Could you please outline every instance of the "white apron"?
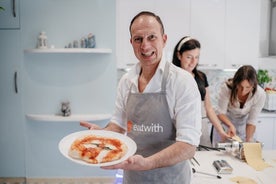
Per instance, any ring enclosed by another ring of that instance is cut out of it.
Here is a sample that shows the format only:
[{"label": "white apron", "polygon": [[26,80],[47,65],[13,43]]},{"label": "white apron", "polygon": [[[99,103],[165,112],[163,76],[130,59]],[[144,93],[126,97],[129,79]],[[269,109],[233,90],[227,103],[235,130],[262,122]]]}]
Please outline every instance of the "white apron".
[{"label": "white apron", "polygon": [[[169,109],[166,97],[166,81],[169,71],[169,63],[167,63],[165,69],[162,82],[161,92],[155,93],[131,93],[131,89],[128,98],[126,107],[127,111],[128,125],[132,129],[128,132],[128,136],[132,138],[137,144],[137,154],[147,157],[156,153],[174,143],[175,143],[176,133],[174,122],[170,116]],[[124,171],[123,182],[125,184],[190,184],[191,178],[191,169],[188,161],[184,161],[173,166],[145,171]]]}]

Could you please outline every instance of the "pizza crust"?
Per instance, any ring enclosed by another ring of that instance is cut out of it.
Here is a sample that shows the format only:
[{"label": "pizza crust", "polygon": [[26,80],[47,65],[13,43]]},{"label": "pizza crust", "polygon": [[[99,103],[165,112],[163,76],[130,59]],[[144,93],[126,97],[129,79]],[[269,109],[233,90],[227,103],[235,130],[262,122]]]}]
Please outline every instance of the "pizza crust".
[{"label": "pizza crust", "polygon": [[126,153],[128,149],[126,144],[120,140],[115,138],[111,138],[95,135],[86,135],[88,136],[84,136],[77,139],[72,143],[68,153],[71,158],[82,160],[88,163],[95,164],[109,162],[117,160],[123,157]]}]

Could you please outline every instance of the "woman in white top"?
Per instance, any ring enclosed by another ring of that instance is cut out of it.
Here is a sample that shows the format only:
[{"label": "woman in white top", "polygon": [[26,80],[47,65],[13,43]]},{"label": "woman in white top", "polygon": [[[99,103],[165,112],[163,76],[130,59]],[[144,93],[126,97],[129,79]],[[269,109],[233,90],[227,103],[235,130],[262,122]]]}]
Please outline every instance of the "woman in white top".
[{"label": "woman in white top", "polygon": [[[252,142],[254,134],[256,128],[257,118],[263,107],[266,98],[264,90],[258,85],[256,70],[252,66],[248,65],[244,65],[238,69],[233,78],[226,81],[222,86],[219,95],[217,113],[218,111],[218,118],[226,125],[228,129],[228,133],[232,136],[236,135],[240,137],[243,141],[248,142]],[[214,136],[213,143],[215,144],[221,141],[215,130],[214,131]]]}]

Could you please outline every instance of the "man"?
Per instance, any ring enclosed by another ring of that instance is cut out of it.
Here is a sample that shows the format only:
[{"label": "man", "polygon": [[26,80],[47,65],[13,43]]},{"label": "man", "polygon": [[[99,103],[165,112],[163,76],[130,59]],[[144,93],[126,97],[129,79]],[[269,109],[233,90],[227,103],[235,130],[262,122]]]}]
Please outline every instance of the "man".
[{"label": "man", "polygon": [[[127,135],[133,139],[137,145],[137,151],[135,155],[118,164],[111,166],[101,167],[104,169],[124,169],[124,184],[144,183],[155,184],[153,183],[186,184],[190,183],[191,177],[191,170],[188,160],[193,157],[201,135],[201,108],[200,95],[195,81],[191,75],[183,70],[162,59],[163,52],[167,39],[162,22],[158,16],[150,12],[141,12],[132,19],[129,30],[131,35],[130,42],[133,47],[134,53],[139,62],[136,66],[121,78],[118,87],[115,112],[109,123],[104,129],[123,133],[127,131]],[[81,121],[81,125],[91,129],[97,129],[101,128],[96,125]]]}]

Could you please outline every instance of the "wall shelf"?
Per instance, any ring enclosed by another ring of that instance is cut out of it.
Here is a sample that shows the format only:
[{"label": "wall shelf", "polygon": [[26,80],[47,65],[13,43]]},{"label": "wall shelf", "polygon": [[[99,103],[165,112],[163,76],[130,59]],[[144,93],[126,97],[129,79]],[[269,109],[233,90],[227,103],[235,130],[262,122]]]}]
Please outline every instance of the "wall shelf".
[{"label": "wall shelf", "polygon": [[91,54],[95,53],[102,54],[112,53],[112,50],[108,48],[49,48],[45,49],[26,49],[25,48],[24,53],[49,53],[47,54],[54,53],[84,53]]},{"label": "wall shelf", "polygon": [[27,114],[26,117],[27,119],[37,121],[42,121],[59,122],[65,122],[82,121],[92,121],[107,120],[111,118],[111,114],[73,114],[67,117],[64,117],[60,115],[48,114]]}]

